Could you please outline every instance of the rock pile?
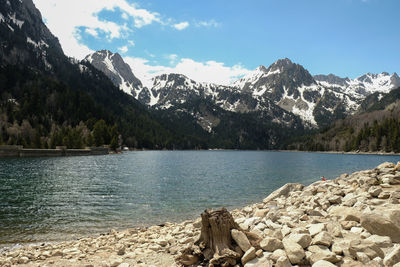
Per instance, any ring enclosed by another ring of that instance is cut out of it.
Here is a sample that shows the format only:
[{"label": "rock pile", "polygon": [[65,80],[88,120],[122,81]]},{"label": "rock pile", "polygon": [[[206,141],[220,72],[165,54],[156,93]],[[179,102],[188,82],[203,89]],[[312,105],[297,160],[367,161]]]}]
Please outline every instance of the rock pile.
[{"label": "rock pile", "polygon": [[248,262],[244,267],[257,266],[352,266],[400,266],[400,164],[384,163],[372,170],[362,171],[349,175],[345,174],[331,181],[318,181],[306,187],[299,184],[287,184],[274,192],[260,203],[233,212],[236,221],[242,228],[253,232],[264,238],[260,245],[264,253]]},{"label": "rock pile", "polygon": [[[400,164],[384,163],[372,170],[356,172],[350,175],[344,174],[333,180],[319,181],[305,187],[299,184],[287,184],[270,195],[263,202],[230,212],[241,228],[254,233],[263,238],[260,244],[261,249],[255,249],[239,234],[233,233],[244,252],[241,265],[247,267],[275,266],[279,267],[294,266],[311,266],[315,267],[336,266],[350,267],[365,266],[400,266]],[[167,223],[162,226],[130,229],[120,232],[114,231],[98,237],[86,238],[77,241],[26,247],[4,252],[0,255],[0,266],[119,266],[123,267],[134,266],[176,266],[174,259],[186,248],[192,246],[197,239],[200,232],[201,221],[199,219],[178,224]]]}]

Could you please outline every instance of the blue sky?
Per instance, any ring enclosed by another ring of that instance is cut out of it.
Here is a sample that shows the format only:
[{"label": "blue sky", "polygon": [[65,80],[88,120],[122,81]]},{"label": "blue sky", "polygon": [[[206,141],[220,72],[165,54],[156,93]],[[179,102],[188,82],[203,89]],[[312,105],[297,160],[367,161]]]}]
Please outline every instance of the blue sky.
[{"label": "blue sky", "polygon": [[120,53],[130,65],[139,78],[145,79],[162,72],[181,72],[197,80],[204,81],[208,80],[219,83],[228,83],[260,65],[269,65],[278,59],[286,57],[302,65],[313,74],[324,74],[333,73],[340,76],[354,78],[368,72],[377,73],[384,72],[400,72],[400,20],[398,16],[400,1],[396,0],[232,0],[182,0],[178,1],[170,0],[84,0],[34,0],[51,31],[58,36],[66,54],[79,58],[95,50],[106,49]]}]

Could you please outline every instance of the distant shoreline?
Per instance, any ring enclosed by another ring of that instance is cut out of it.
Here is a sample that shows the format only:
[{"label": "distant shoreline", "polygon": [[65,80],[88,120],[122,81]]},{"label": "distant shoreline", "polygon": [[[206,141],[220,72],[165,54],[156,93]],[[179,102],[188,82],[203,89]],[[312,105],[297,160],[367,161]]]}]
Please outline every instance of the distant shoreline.
[{"label": "distant shoreline", "polygon": [[332,154],[340,154],[359,155],[374,155],[393,156],[399,156],[400,154],[400,153],[390,152],[375,151],[373,152],[354,151],[344,152],[346,151],[310,151],[292,150],[278,150],[276,151],[283,152],[304,152],[313,153]]},{"label": "distant shoreline", "polygon": [[110,152],[109,148],[103,147],[93,147],[82,149],[68,149],[65,147],[56,147],[56,149],[31,149],[23,148],[23,146],[5,145],[7,146],[0,146],[0,158],[16,158],[39,157],[56,157],[77,156],[81,156],[104,155],[108,155]]}]

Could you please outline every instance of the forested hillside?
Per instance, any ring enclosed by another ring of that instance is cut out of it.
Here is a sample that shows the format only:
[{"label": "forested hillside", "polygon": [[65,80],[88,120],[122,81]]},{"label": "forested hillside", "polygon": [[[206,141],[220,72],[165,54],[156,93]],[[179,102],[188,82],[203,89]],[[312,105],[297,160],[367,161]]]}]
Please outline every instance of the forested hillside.
[{"label": "forested hillside", "polygon": [[400,152],[400,87],[386,94],[379,100],[377,95],[372,95],[362,103],[360,113],[335,122],[331,126],[326,128],[316,135],[305,136],[293,142],[287,148],[294,149],[314,151],[359,151],[366,152],[370,151],[395,152]]}]

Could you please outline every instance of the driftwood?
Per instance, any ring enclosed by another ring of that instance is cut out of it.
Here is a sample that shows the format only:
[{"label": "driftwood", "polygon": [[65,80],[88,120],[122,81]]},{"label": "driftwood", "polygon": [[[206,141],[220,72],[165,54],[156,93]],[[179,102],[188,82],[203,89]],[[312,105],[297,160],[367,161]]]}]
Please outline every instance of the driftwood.
[{"label": "driftwood", "polygon": [[239,262],[244,253],[232,237],[231,230],[235,229],[244,233],[253,247],[260,249],[259,244],[261,240],[258,236],[242,229],[239,226],[234,220],[231,214],[224,208],[214,211],[210,210],[206,210],[201,214],[202,222],[201,234],[199,239],[195,242],[193,246],[184,250],[181,255],[177,258],[177,262],[185,266],[193,265],[202,261],[209,262],[209,267],[220,266],[225,267],[234,265]]}]

